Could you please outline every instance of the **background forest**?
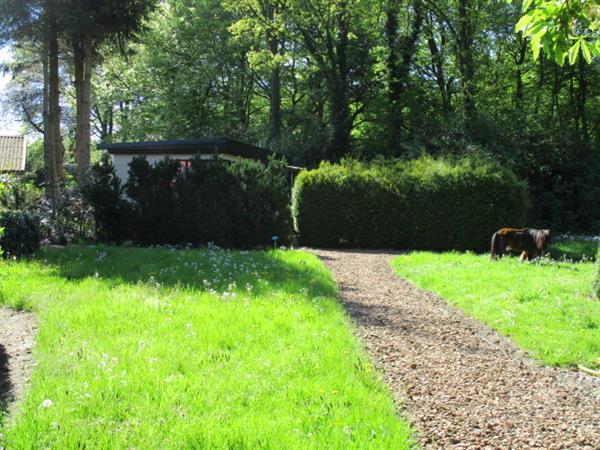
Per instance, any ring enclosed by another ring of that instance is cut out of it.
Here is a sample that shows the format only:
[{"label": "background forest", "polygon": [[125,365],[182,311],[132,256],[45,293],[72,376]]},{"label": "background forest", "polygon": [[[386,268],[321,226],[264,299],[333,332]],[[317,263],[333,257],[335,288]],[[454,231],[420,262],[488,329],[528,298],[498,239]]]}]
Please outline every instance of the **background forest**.
[{"label": "background forest", "polygon": [[[423,154],[469,156],[495,159],[528,182],[531,198],[529,225],[565,231],[600,231],[600,67],[581,58],[562,67],[542,53],[537,61],[531,57],[529,39],[514,31],[521,14],[521,3],[500,0],[165,0],[157,2],[125,2],[130,4],[145,3],[142,23],[130,33],[117,33],[115,39],[95,39],[90,47],[91,133],[100,142],[227,136],[267,147],[284,154],[290,163],[312,168],[323,160],[338,161],[347,156],[368,160],[380,157],[413,158]],[[3,105],[27,121],[32,130],[43,131],[43,61],[24,39],[13,45],[12,81]],[[76,90],[77,33],[59,33],[61,125],[67,159],[75,156]]]}]

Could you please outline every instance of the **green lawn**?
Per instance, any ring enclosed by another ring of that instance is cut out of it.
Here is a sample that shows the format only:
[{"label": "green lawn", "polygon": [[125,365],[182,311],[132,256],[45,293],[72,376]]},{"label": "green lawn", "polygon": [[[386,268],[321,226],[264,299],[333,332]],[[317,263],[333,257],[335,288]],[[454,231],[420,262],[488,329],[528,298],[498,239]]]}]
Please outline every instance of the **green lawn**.
[{"label": "green lawn", "polygon": [[515,257],[506,257],[499,261],[491,261],[488,255],[477,255],[469,253],[434,253],[418,252],[399,256],[393,260],[393,267],[399,275],[414,282],[419,287],[437,293],[462,309],[469,315],[485,323],[511,338],[522,348],[529,351],[531,355],[549,365],[570,366],[577,364],[593,366],[600,355],[600,302],[592,298],[592,284],[595,268],[591,262],[572,263],[547,260],[531,263],[521,263]]},{"label": "green lawn", "polygon": [[36,260],[0,263],[0,304],[35,310],[40,326],[35,355],[38,365],[34,372],[31,387],[16,416],[5,420],[0,430],[0,445],[10,449],[51,448],[62,449],[98,448],[107,449],[270,448],[274,449],[327,448],[409,448],[412,441],[410,427],[396,416],[391,397],[354,336],[348,318],[336,300],[336,289],[331,277],[315,256],[296,251],[248,252],[70,247],[63,250],[44,250]]}]

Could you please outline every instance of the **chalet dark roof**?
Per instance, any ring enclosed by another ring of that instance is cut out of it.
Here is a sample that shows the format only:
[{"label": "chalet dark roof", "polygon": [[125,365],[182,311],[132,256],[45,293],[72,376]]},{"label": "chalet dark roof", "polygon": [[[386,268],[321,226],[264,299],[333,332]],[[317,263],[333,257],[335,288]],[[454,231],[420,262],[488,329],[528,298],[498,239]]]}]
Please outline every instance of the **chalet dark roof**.
[{"label": "chalet dark roof", "polygon": [[96,148],[106,150],[111,154],[188,154],[192,153],[209,154],[226,154],[248,158],[262,160],[266,159],[274,153],[266,149],[231,139],[221,138],[213,138],[209,139],[137,142],[108,144],[99,144]]},{"label": "chalet dark roof", "polygon": [[26,153],[26,140],[24,136],[0,136],[0,172],[25,171]]}]

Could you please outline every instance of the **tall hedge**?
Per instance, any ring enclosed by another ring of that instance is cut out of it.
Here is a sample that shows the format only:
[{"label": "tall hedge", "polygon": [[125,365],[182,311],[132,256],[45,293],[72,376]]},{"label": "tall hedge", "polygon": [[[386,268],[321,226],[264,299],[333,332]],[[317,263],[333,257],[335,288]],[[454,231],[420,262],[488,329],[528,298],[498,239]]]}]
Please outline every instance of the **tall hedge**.
[{"label": "tall hedge", "polygon": [[105,159],[92,169],[92,178],[83,191],[94,208],[98,240],[118,243],[129,240],[141,245],[166,244],[183,244],[204,245],[211,242],[223,247],[242,248],[264,247],[272,244],[272,236],[277,235],[282,243],[286,242],[291,232],[290,201],[290,189],[286,179],[286,163],[273,159],[266,163],[244,160],[231,162],[218,159],[206,160],[199,158],[192,159],[190,170],[183,170],[179,162],[167,158],[152,165],[144,157],[137,157],[129,164],[129,179],[125,185],[121,186],[110,161]]},{"label": "tall hedge", "polygon": [[337,247],[341,246],[441,250],[483,250],[489,248],[490,238],[494,231],[503,226],[524,226],[528,200],[526,184],[509,171],[490,161],[478,159],[437,159],[423,157],[416,160],[403,162],[391,161],[378,161],[368,165],[347,159],[338,165],[324,163],[317,169],[303,172],[297,177],[294,189],[292,209],[295,227],[305,245]]}]

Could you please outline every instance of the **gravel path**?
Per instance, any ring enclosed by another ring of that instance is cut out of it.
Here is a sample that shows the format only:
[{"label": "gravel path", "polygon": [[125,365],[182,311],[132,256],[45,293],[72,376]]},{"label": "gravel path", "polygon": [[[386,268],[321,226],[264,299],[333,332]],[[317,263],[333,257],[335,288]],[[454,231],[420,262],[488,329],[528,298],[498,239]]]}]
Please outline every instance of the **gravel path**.
[{"label": "gravel path", "polygon": [[418,289],[393,273],[390,263],[393,254],[384,252],[313,250],[331,270],[338,283],[344,304],[357,325],[358,332],[395,395],[405,408],[402,414],[412,420],[423,448],[514,449],[544,448],[551,449],[600,449],[600,379],[558,369],[541,367],[530,360],[508,340],[486,326],[470,318],[435,295]]},{"label": "gravel path", "polygon": [[0,411],[5,406],[9,411],[14,402],[21,397],[35,363],[31,353],[34,341],[36,326],[33,314],[25,312],[19,312],[8,309],[0,308]]}]

